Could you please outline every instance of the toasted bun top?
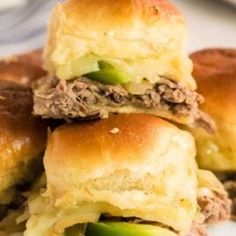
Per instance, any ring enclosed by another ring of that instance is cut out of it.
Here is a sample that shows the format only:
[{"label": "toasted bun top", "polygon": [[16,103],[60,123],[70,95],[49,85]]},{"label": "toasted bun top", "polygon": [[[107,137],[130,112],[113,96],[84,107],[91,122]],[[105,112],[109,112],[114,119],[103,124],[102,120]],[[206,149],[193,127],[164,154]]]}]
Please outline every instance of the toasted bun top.
[{"label": "toasted bun top", "polygon": [[[104,120],[89,122],[68,124],[56,129],[49,138],[48,144],[44,159],[45,172],[47,177],[47,194],[60,212],[68,208],[86,207],[89,203],[92,214],[108,213],[112,215],[130,217],[135,216],[143,219],[160,222],[181,231],[189,231],[197,208],[196,196],[197,192],[197,167],[195,161],[195,146],[192,136],[187,132],[181,130],[169,123],[153,116],[140,114],[131,114],[127,115],[114,115]],[[77,222],[84,222],[93,220],[81,216],[76,216]]]},{"label": "toasted bun top", "polygon": [[29,162],[35,158],[42,152],[45,146],[47,135],[47,129],[45,124],[39,119],[32,116],[32,94],[29,88],[7,81],[0,81],[0,168],[1,176],[0,191],[7,188],[16,182],[19,182],[25,173],[26,169],[26,165],[29,165]]},{"label": "toasted bun top", "polygon": [[106,60],[118,67],[126,72],[132,72],[133,80],[138,82],[145,77],[152,82],[160,76],[167,76],[177,81],[180,81],[191,87],[195,86],[194,82],[191,77],[191,72],[192,66],[187,56],[186,52],[187,30],[185,20],[180,11],[167,0],[119,0],[115,1],[103,0],[94,1],[90,0],[68,0],[63,3],[59,4],[55,7],[49,27],[48,41],[45,52],[45,64],[46,68],[52,75],[56,75],[62,79],[69,79],[80,75],[79,72],[84,71],[80,67],[85,67],[85,61],[92,60]]},{"label": "toasted bun top", "polygon": [[120,0],[116,1],[102,0],[93,1],[89,0],[67,0],[63,6],[65,15],[70,15],[70,19],[76,22],[85,22],[84,29],[88,26],[86,23],[92,23],[90,30],[91,29],[97,30],[98,29],[107,30],[111,29],[111,25],[116,28],[127,27],[127,25],[132,25],[138,19],[143,21],[147,23],[151,23],[156,20],[160,17],[168,18],[172,16],[182,18],[182,15],[178,9],[167,0]]},{"label": "toasted bun top", "polygon": [[206,99],[205,103],[202,104],[201,108],[206,112],[210,114],[215,119],[220,119],[224,123],[230,123],[236,125],[236,111],[235,107],[236,95],[236,49],[209,49],[207,50],[198,52],[192,55],[192,57],[194,64],[194,69],[193,74],[196,79],[198,85],[198,89],[199,93],[203,95]]},{"label": "toasted bun top", "polygon": [[[150,115],[133,114],[127,115],[116,115],[104,120],[99,121],[95,121],[65,125],[57,129],[50,137],[45,157],[45,164],[46,172],[49,176],[54,173],[58,173],[63,167],[65,175],[68,170],[80,168],[79,174],[77,171],[77,178],[82,182],[88,179],[98,177],[104,174],[103,172],[112,171],[106,168],[113,164],[117,169],[121,168],[134,168],[141,165],[144,172],[155,172],[157,171],[151,163],[163,153],[167,147],[171,150],[171,143],[174,136],[179,134],[185,138],[188,134],[181,131],[176,127],[168,122]],[[186,143],[182,143],[183,152],[189,148],[185,147],[193,141],[190,134]]]},{"label": "toasted bun top", "polygon": [[[236,96],[236,49],[209,49],[201,51],[195,53],[191,56],[194,63],[194,70],[193,74],[196,79],[198,86],[198,90],[205,98],[205,103],[202,104],[200,108],[211,116],[215,120],[219,130],[214,134],[210,135],[202,131],[196,131],[195,135],[198,137],[199,154],[202,164],[206,164],[208,168],[215,170],[236,170],[236,112],[235,106]],[[206,166],[201,167],[206,168]]]},{"label": "toasted bun top", "polygon": [[45,72],[42,67],[42,50],[35,50],[37,51],[30,52],[26,54],[18,55],[7,58],[0,60],[0,80],[4,80],[11,81],[21,84],[26,85],[30,85],[36,81],[36,80],[45,75]]},{"label": "toasted bun top", "polygon": [[[194,72],[192,72],[196,75],[204,75],[207,77],[211,74],[222,72],[235,72],[236,70],[236,49],[230,48],[213,48],[209,49],[206,49],[195,52],[190,55],[192,56],[190,56],[194,63]],[[197,78],[197,80],[201,80],[201,78]],[[198,68],[202,68],[199,71]]]}]

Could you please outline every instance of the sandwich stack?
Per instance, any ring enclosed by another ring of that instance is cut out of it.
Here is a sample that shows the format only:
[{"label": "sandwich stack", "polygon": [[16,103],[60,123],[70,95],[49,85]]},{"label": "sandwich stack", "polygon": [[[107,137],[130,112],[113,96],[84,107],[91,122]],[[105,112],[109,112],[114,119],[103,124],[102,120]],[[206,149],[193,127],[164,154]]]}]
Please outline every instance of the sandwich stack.
[{"label": "sandwich stack", "polygon": [[105,0],[68,0],[54,7],[49,29],[44,61],[48,75],[37,82],[34,88],[34,114],[45,118],[66,120],[70,122],[53,130],[49,137],[44,159],[46,182],[45,191],[35,191],[28,196],[28,217],[24,236],[74,236],[78,235],[93,236],[111,236],[115,235],[128,236],[144,235],[167,236],[208,235],[204,226],[229,219],[230,201],[222,185],[211,172],[200,170],[195,161],[196,150],[193,137],[170,122],[192,127],[200,126],[210,131],[214,131],[214,122],[197,107],[203,102],[203,97],[196,92],[196,84],[191,75],[192,65],[186,53],[187,32],[185,20],[181,13],[166,0],[119,0],[115,1]]}]

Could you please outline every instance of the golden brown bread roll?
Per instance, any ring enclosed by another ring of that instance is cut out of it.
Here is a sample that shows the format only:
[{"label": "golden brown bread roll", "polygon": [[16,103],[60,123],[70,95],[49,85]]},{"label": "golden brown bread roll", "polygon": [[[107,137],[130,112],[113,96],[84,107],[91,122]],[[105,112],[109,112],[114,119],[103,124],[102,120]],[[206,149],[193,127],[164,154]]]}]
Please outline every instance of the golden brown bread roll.
[{"label": "golden brown bread roll", "polygon": [[46,74],[42,67],[42,50],[35,50],[37,51],[30,52],[26,54],[18,55],[3,59],[0,60],[0,80],[4,80],[11,81],[25,85],[30,85],[36,81],[38,79]]},{"label": "golden brown bread roll", "polygon": [[194,70],[193,72],[195,76],[199,77],[199,75],[203,75],[203,74],[207,73],[207,75],[214,73],[219,73],[220,71],[235,72],[236,70],[236,49],[231,48],[214,48],[210,49],[206,49],[195,52],[190,55],[190,56],[194,63]]},{"label": "golden brown bread roll", "polygon": [[42,171],[42,155],[46,145],[47,133],[47,125],[39,118],[33,117],[32,112],[33,103],[32,98],[32,92],[30,88],[13,82],[0,80],[0,174],[0,235],[10,235],[25,229],[25,225],[23,222],[20,224],[16,224],[16,219],[22,215],[25,206],[23,192],[28,190],[29,183]]},{"label": "golden brown bread roll", "polygon": [[[32,93],[29,88],[7,81],[0,81],[0,157],[1,161],[0,170],[1,174],[0,179],[0,192],[3,197],[6,192],[11,193],[10,188],[26,179],[34,173],[31,172],[34,162],[38,163],[39,154],[43,151],[46,143],[47,133],[46,124],[39,119],[32,116]],[[10,199],[7,193],[5,198],[1,197],[0,202],[6,204],[10,202],[11,198]]]},{"label": "golden brown bread roll", "polygon": [[211,115],[211,116],[215,121],[217,125],[217,131],[212,134],[206,133],[204,130],[196,129],[193,132],[197,141],[198,159],[200,167],[216,171],[236,171],[236,108],[235,104],[236,98],[236,49],[207,49],[192,54],[191,57],[194,63],[194,69],[193,74],[197,81],[198,86],[198,90],[205,98],[205,103],[201,104],[201,109],[205,112]]},{"label": "golden brown bread roll", "polygon": [[191,76],[192,65],[186,53],[187,33],[187,29],[185,19],[178,9],[167,0],[134,0],[121,0],[117,1],[101,0],[96,1],[88,0],[68,0],[55,6],[49,28],[48,39],[45,52],[45,67],[51,74],[63,79],[70,79],[81,75],[86,69],[87,61],[91,62],[99,60],[106,60],[110,62],[125,71],[131,73],[133,82],[139,82],[144,78],[153,83],[158,81],[160,76],[165,76],[175,81],[180,82],[190,88],[195,88],[195,83]]},{"label": "golden brown bread roll", "polygon": [[[156,221],[169,226],[179,231],[185,232],[189,230],[197,209],[197,167],[194,159],[195,153],[195,148],[193,139],[189,133],[180,130],[173,125],[165,121],[149,115],[134,114],[132,115],[118,115],[96,122],[85,122],[65,125],[55,130],[49,139],[44,160],[45,171],[47,178],[47,193],[45,194],[56,208],[48,215],[51,208],[42,209],[34,215],[35,210],[31,209],[32,216],[28,224],[28,234],[41,235],[47,231],[60,232],[72,224],[96,221],[103,212],[114,216],[137,217],[147,221]],[[45,218],[49,223],[43,227]],[[70,214],[68,209],[75,209]],[[55,212],[60,212],[58,219]],[[39,227],[44,230],[40,232]],[[33,207],[39,204],[35,203]]]}]

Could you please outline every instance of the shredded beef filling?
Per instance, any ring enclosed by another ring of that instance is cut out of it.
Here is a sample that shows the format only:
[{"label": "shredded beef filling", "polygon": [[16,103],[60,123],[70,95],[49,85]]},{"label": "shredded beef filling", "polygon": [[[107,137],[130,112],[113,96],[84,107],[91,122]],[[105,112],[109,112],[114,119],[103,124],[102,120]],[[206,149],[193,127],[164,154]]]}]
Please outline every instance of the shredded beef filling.
[{"label": "shredded beef filling", "polygon": [[222,194],[214,192],[212,196],[202,196],[198,198],[198,203],[201,209],[201,211],[205,217],[205,223],[208,224],[215,224],[221,221],[224,221],[229,219],[230,218],[231,206],[231,202],[226,194]]},{"label": "shredded beef filling", "polygon": [[214,191],[212,196],[205,195],[198,198],[198,203],[201,209],[201,213],[203,214],[205,219],[203,223],[202,224],[195,222],[193,222],[192,227],[190,233],[185,236],[208,236],[207,230],[206,229],[206,225],[216,224],[222,221],[228,220],[230,217],[230,212],[231,202],[226,194],[222,194],[215,192]]},{"label": "shredded beef filling", "polygon": [[170,80],[164,78],[150,88],[146,90],[144,94],[130,94],[123,86],[117,85],[106,85],[84,78],[66,81],[55,79],[43,79],[36,84],[34,94],[34,114],[49,118],[59,119],[78,118],[106,118],[110,112],[116,112],[117,108],[130,106],[143,109],[155,109],[171,113],[174,115],[179,116],[190,117],[198,122],[206,123],[211,127],[211,120],[204,114],[198,110],[198,105],[203,102],[203,97],[194,91],[192,91]]}]

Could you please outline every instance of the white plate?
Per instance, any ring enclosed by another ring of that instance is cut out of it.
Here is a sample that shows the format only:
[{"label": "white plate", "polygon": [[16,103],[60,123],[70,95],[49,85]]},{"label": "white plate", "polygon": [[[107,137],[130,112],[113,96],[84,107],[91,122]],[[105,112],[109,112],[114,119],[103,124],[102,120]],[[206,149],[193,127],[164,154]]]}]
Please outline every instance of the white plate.
[{"label": "white plate", "polygon": [[213,227],[214,228],[209,229],[209,232],[210,236],[236,236],[236,223],[232,222],[228,222],[223,224],[222,225]]},{"label": "white plate", "polygon": [[195,51],[203,48],[212,47],[232,47],[236,48],[236,8],[231,6],[227,4],[222,4],[222,2],[217,0],[172,0],[175,4],[181,8],[183,13],[187,17],[190,33],[189,47],[190,51]]}]

